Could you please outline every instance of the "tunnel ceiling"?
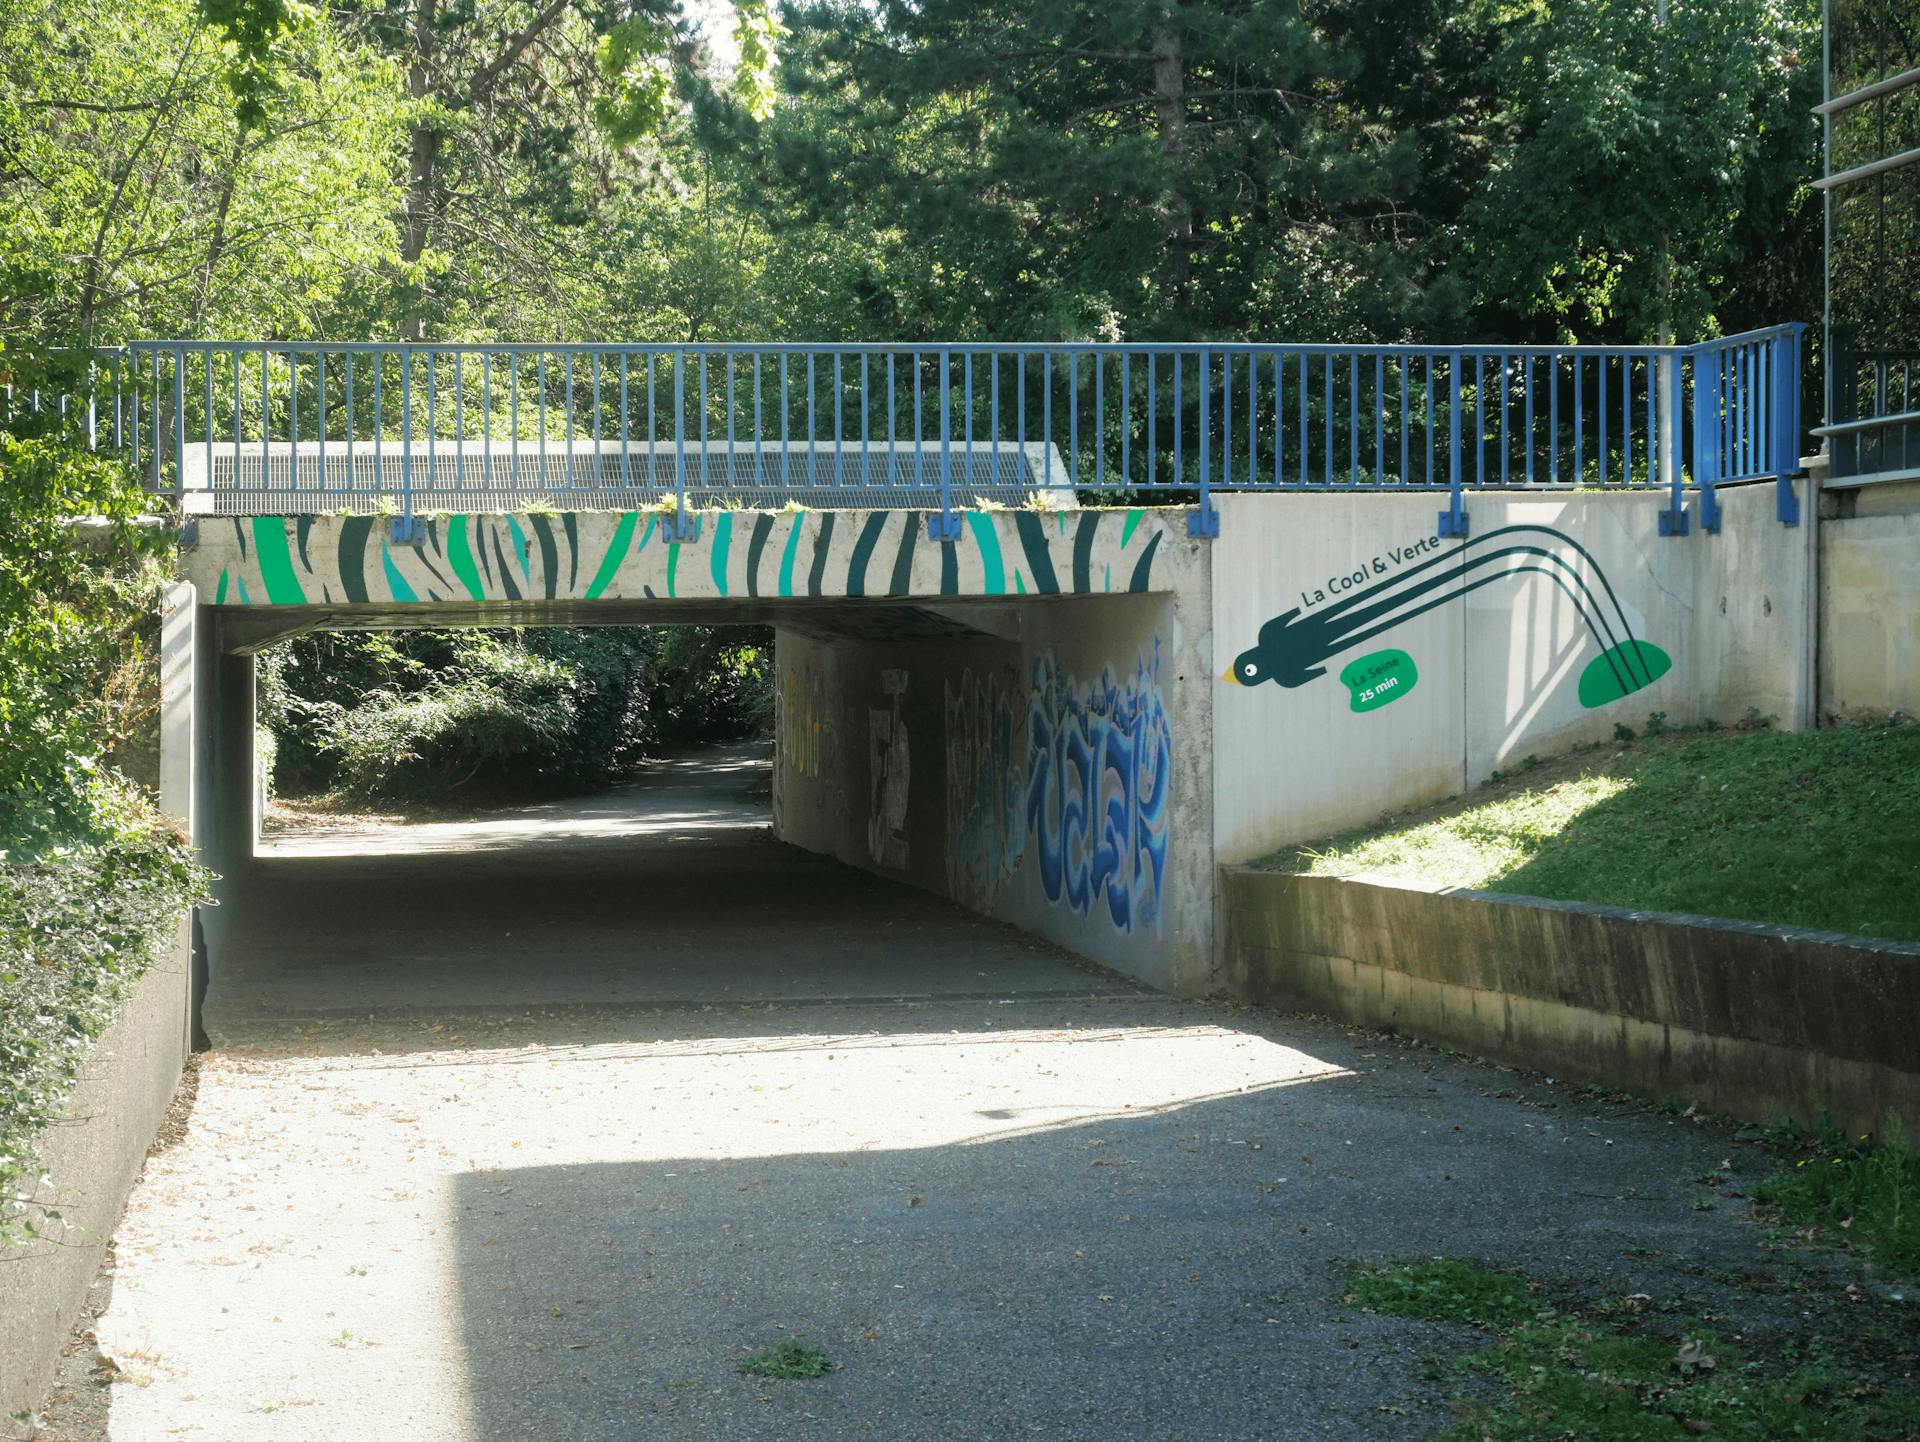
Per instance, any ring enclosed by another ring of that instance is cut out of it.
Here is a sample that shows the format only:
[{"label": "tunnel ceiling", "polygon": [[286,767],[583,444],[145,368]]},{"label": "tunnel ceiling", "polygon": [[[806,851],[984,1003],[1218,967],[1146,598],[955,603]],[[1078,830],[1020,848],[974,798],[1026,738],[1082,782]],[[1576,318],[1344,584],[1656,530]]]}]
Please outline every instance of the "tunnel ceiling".
[{"label": "tunnel ceiling", "polygon": [[222,650],[245,653],[313,631],[453,629],[483,627],[773,625],[818,638],[878,641],[956,641],[1019,638],[1022,614],[1037,606],[1121,604],[1131,598],[1121,596],[977,598],[940,605],[909,605],[881,598],[854,600],[773,599],[754,601],[535,602],[338,609],[319,606],[284,606],[258,612],[237,608],[221,609]]}]

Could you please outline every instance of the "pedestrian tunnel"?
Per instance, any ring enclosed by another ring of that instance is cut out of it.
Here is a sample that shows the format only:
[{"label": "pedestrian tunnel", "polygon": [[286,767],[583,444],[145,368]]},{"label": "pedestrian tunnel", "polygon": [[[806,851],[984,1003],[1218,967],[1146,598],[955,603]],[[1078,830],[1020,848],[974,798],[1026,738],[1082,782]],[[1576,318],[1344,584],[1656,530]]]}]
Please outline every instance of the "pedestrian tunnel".
[{"label": "pedestrian tunnel", "polygon": [[[260,847],[263,802],[255,730],[255,657],[265,648],[311,630],[548,626],[769,625],[774,633],[775,720],[769,796],[757,798],[774,840],[752,865],[729,837],[698,867],[681,864],[708,842],[681,827],[682,857],[623,871],[605,857],[554,864],[600,868],[584,909],[627,928],[641,956],[671,910],[676,945],[699,946],[695,917],[711,916],[716,949],[725,949],[726,919],[795,888],[779,859],[796,849],[935,894],[1156,986],[1204,990],[1212,939],[1206,748],[1178,742],[1201,731],[1212,682],[1203,542],[1189,538],[1184,511],[1148,509],[981,510],[965,513],[957,540],[933,540],[926,512],[785,510],[705,512],[691,541],[666,510],[447,514],[425,518],[404,542],[382,516],[200,516],[185,536],[187,586],[176,588],[168,618],[169,758],[191,777],[194,833],[221,880],[218,905],[202,913],[204,991],[254,965],[266,927],[278,947],[352,932],[371,965],[378,950],[342,891],[361,891],[408,928],[406,878],[422,879],[428,859],[389,857],[381,867],[313,857],[294,887],[284,847]],[[449,857],[431,859],[456,934],[477,914],[507,925],[498,897],[539,870],[515,872],[503,841],[450,893],[443,888]],[[724,765],[705,781],[663,773],[649,797],[675,814],[748,815]],[[826,930],[896,924],[850,900]],[[317,896],[310,879],[330,865],[342,880]]]},{"label": "pedestrian tunnel", "polygon": [[[404,528],[379,515],[197,515],[182,538],[186,583],[174,590],[165,626],[163,781],[233,902],[253,875],[259,808],[253,756],[253,653],[311,628],[760,624],[773,628],[777,702],[769,825],[779,844],[942,897],[1150,985],[1191,993],[1217,990],[1215,872],[1462,792],[1527,755],[1599,741],[1656,711],[1669,724],[1805,715],[1809,700],[1808,553],[1801,533],[1771,523],[1772,492],[1752,486],[1723,493],[1721,534],[1674,536],[1634,492],[1478,496],[1470,535],[1436,536],[1431,497],[1419,494],[1225,496],[1218,538],[1195,537],[1185,509],[987,505],[949,515],[913,509],[544,510],[423,515]],[[738,872],[669,876],[625,899],[638,935],[663,906],[681,917],[738,905],[755,884]],[[229,904],[202,913],[207,972],[218,981],[230,922],[247,908]]]}]

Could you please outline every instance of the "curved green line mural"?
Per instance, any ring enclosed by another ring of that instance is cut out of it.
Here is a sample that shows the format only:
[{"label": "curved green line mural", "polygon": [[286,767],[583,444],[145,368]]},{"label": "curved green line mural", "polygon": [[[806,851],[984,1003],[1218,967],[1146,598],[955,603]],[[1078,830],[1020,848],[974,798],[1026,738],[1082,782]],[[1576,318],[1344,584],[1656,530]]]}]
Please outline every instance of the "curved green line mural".
[{"label": "curved green line mural", "polygon": [[[1659,645],[1638,636],[1603,569],[1587,549],[1567,533],[1540,525],[1505,526],[1446,549],[1436,537],[1391,552],[1309,594],[1302,592],[1302,604],[1262,624],[1254,645],[1240,652],[1221,679],[1244,687],[1270,682],[1292,690],[1325,675],[1329,661],[1420,616],[1505,580],[1537,575],[1552,583],[1568,600],[1599,651],[1583,668],[1577,693],[1582,705],[1593,709],[1644,689],[1671,669],[1671,658]],[[1341,671],[1355,711],[1376,710],[1409,691],[1418,673],[1411,656],[1402,650],[1368,655]],[[1356,677],[1372,678],[1377,669],[1380,682],[1404,674],[1384,688]]]},{"label": "curved green line mural", "polygon": [[[385,521],[365,516],[206,518],[184,552],[187,571],[212,596],[223,571],[229,583],[221,604],[234,604],[244,586],[248,604],[362,605],[722,597],[965,597],[1167,591],[1200,553],[1185,537],[1182,511],[1110,510],[970,512],[958,541],[933,541],[923,511],[724,513],[710,519],[700,540],[649,545],[662,518],[651,511],[457,515],[427,518],[416,543],[396,544]],[[702,554],[698,565],[680,565],[682,547]]]}]

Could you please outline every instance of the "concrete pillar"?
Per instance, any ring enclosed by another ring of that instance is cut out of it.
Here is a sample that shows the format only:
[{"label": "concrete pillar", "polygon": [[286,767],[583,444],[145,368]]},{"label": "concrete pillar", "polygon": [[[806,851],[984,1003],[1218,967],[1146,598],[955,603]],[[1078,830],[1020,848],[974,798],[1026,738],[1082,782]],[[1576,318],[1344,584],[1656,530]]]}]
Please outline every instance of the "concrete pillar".
[{"label": "concrete pillar", "polygon": [[164,586],[161,596],[159,785],[161,809],[179,823],[190,839],[197,842],[195,781],[198,759],[196,699],[196,667],[200,620],[196,589],[191,583],[179,582]]},{"label": "concrete pillar", "polygon": [[225,652],[226,637],[216,612],[200,607],[195,650],[195,741],[193,791],[194,840],[199,857],[217,876],[213,889],[215,905],[199,910],[192,1005],[196,1020],[209,981],[220,974],[229,921],[253,866],[259,823],[255,751],[255,664],[253,656]]},{"label": "concrete pillar", "polygon": [[[160,599],[160,649],[159,798],[162,811],[175,820],[195,847],[202,841],[196,780],[200,762],[199,658],[203,649],[204,614],[198,605],[196,587],[182,581],[164,586]],[[182,1047],[191,1048],[197,1027],[194,978],[199,970],[195,954],[196,916],[184,916],[175,943],[175,955],[181,959],[188,978],[179,995]]]}]

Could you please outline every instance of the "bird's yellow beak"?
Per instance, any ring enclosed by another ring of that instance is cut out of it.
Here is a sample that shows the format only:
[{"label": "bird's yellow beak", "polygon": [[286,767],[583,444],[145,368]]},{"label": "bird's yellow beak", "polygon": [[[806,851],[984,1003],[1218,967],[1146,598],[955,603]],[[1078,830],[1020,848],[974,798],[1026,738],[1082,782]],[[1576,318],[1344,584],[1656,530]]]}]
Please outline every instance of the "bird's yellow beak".
[{"label": "bird's yellow beak", "polygon": [[1222,680],[1231,684],[1238,685],[1243,684],[1233,667],[1229,666],[1221,675]]}]

